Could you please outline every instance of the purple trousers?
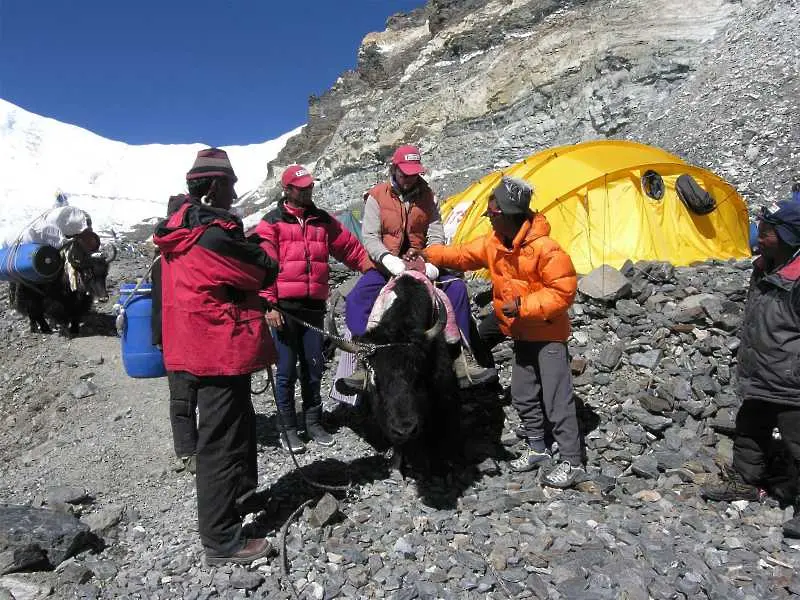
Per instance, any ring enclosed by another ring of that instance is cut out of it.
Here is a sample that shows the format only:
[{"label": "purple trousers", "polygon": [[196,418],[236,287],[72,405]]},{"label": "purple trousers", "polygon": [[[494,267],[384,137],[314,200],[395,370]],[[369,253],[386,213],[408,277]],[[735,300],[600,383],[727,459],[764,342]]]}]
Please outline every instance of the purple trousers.
[{"label": "purple trousers", "polygon": [[[365,333],[370,312],[381,290],[388,280],[376,269],[370,269],[360,278],[347,296],[345,304],[345,321],[348,328],[354,337]],[[465,341],[470,345],[470,314],[469,299],[466,284],[463,280],[451,275],[442,275],[436,281],[449,299],[453,306],[457,324]]]}]

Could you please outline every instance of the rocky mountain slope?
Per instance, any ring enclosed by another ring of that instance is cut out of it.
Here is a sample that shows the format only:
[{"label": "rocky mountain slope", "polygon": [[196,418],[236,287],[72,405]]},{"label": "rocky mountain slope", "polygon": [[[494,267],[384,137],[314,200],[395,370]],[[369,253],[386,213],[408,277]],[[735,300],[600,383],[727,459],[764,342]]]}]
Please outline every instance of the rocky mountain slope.
[{"label": "rocky mountain slope", "polygon": [[453,194],[481,175],[547,147],[602,137],[625,138],[655,144],[723,175],[756,204],[788,194],[796,163],[796,142],[800,133],[797,35],[800,9],[793,0],[716,0],[688,5],[674,0],[600,2],[596,1],[517,0],[471,1],[432,0],[418,10],[390,18],[385,31],[366,35],[360,47],[358,69],[344,73],[330,90],[310,102],[308,125],[280,152],[259,192],[262,202],[273,200],[277,192],[276,175],[293,160],[310,164],[319,180],[319,198],[324,206],[335,207],[357,199],[366,188],[384,176],[387,157],[398,142],[420,143],[439,196]]}]

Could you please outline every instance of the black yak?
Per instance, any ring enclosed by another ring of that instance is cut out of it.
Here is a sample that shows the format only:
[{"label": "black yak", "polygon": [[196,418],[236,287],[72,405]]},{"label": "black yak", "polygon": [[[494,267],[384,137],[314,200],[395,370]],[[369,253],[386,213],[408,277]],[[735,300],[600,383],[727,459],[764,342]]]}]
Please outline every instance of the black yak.
[{"label": "black yak", "polygon": [[[424,284],[410,277],[401,277],[394,288],[396,298],[375,327],[351,341],[334,341],[340,348],[364,356],[368,372],[366,388],[362,394],[362,400],[366,400],[369,414],[396,452],[395,465],[402,470],[407,467],[424,472],[441,468],[460,446],[459,434],[458,385],[453,366],[453,359],[443,334],[446,317],[445,306],[439,299],[434,303]],[[334,332],[329,313],[329,331]]]},{"label": "black yak", "polygon": [[11,282],[9,292],[10,304],[20,313],[29,317],[31,332],[53,333],[45,317],[45,313],[58,324],[60,335],[71,336],[79,334],[80,321],[88,312],[94,300],[108,301],[106,282],[110,264],[116,257],[116,248],[112,245],[109,252],[87,252],[79,242],[73,241],[67,243],[61,250],[64,261],[64,267],[52,281],[34,284]]}]

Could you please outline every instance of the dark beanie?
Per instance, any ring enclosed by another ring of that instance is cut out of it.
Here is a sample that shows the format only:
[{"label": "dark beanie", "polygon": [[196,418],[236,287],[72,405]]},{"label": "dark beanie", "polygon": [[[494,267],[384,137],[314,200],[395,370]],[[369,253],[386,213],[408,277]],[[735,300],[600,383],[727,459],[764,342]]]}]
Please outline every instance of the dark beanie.
[{"label": "dark beanie", "polygon": [[186,174],[186,181],[208,177],[229,177],[235,182],[237,179],[227,154],[224,150],[216,148],[209,148],[199,151],[192,167]]},{"label": "dark beanie", "polygon": [[764,208],[761,215],[762,220],[773,225],[780,239],[789,246],[795,248],[800,247],[800,204],[789,201],[783,201]]}]

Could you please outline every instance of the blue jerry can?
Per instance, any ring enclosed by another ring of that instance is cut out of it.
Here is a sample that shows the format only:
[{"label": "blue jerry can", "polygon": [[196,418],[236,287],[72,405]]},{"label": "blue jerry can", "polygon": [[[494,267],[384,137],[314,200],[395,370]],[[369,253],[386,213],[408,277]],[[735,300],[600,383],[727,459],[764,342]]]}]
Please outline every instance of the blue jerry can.
[{"label": "blue jerry can", "polygon": [[126,283],[121,285],[119,298],[121,325],[121,346],[123,365],[127,374],[134,378],[151,378],[162,377],[166,375],[166,371],[161,350],[153,344],[151,326],[152,305],[151,288],[150,284],[141,284],[137,290],[135,283]]}]

